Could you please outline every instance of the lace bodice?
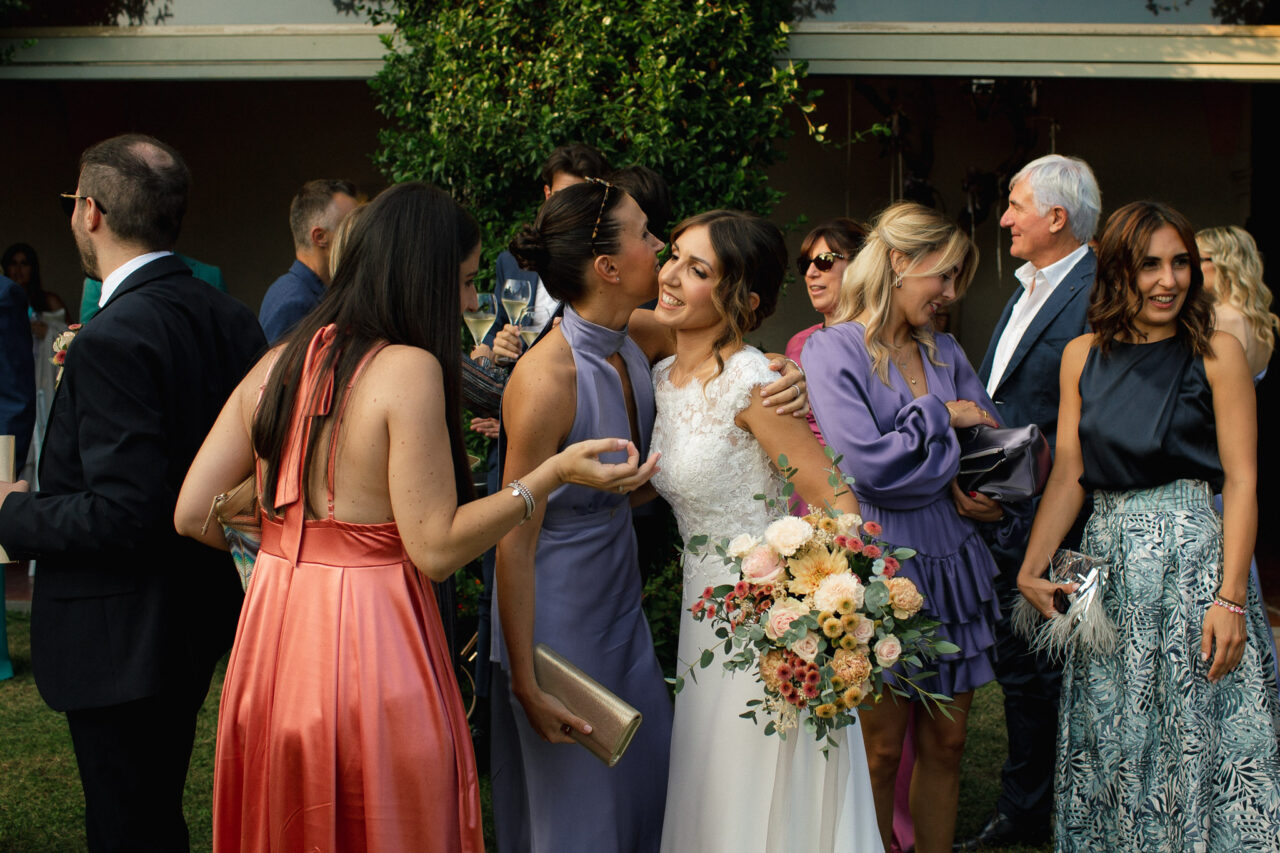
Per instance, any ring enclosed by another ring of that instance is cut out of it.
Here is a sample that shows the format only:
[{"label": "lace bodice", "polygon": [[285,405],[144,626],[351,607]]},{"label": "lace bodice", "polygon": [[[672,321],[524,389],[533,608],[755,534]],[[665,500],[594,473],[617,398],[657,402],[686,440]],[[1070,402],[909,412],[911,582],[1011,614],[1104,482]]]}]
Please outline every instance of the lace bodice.
[{"label": "lace bodice", "polygon": [[[747,532],[760,535],[772,518],[764,502],[754,499],[756,493],[778,498],[783,484],[756,438],[735,424],[735,417],[748,406],[757,387],[777,379],[762,352],[746,346],[726,360],[723,372],[705,385],[692,381],[678,388],[668,378],[674,357],[661,361],[653,369],[657,413],[651,446],[664,454],[652,482],[673,509],[683,540],[698,534],[707,534],[713,541]],[[727,580],[727,567],[718,559],[685,558],[685,589],[699,594],[706,585]]]}]

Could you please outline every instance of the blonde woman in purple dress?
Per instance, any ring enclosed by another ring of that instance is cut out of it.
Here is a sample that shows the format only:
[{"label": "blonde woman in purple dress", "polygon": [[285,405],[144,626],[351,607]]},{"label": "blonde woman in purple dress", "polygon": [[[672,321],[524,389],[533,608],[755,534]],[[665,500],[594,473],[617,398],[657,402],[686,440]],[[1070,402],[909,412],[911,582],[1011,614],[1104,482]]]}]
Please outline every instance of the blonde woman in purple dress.
[{"label": "blonde woman in purple dress", "polygon": [[[981,424],[995,427],[994,406],[960,346],[950,335],[933,333],[932,318],[961,295],[974,275],[978,251],[963,232],[935,211],[917,204],[899,203],[881,213],[858,256],[846,272],[841,301],[828,328],[813,333],[804,349],[814,411],[827,444],[842,456],[865,518],[881,523],[885,540],[918,550],[902,570],[925,595],[925,611],[943,624],[938,631],[962,649],[936,662],[937,675],[919,681],[923,688],[953,697],[956,708],[948,718],[940,714],[915,714],[916,757],[910,799],[919,853],[942,853],[952,848],[959,787],[959,766],[965,743],[967,712],[975,689],[994,679],[994,623],[1000,611],[992,581],[999,572],[972,517],[1013,526],[1019,520],[989,499],[962,494],[955,485],[960,453],[956,429]],[[862,714],[879,826],[888,847],[896,780],[909,713],[906,701],[884,701]]]}]

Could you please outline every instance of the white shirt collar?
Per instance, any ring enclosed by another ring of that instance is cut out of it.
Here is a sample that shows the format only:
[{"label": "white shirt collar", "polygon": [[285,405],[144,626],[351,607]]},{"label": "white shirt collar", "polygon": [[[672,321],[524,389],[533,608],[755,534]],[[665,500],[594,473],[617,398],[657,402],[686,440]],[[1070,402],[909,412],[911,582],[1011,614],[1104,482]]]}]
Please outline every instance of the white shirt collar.
[{"label": "white shirt collar", "polygon": [[1082,244],[1066,256],[1040,270],[1030,262],[1025,263],[1015,271],[1015,275],[1026,291],[1030,288],[1038,273],[1042,274],[1041,284],[1051,291],[1061,282],[1070,271],[1083,257],[1088,250],[1087,244]]},{"label": "white shirt collar", "polygon": [[171,251],[159,251],[148,253],[135,257],[113,270],[102,282],[101,294],[98,303],[100,308],[106,304],[119,286],[133,272],[150,262],[165,256],[175,254]]}]

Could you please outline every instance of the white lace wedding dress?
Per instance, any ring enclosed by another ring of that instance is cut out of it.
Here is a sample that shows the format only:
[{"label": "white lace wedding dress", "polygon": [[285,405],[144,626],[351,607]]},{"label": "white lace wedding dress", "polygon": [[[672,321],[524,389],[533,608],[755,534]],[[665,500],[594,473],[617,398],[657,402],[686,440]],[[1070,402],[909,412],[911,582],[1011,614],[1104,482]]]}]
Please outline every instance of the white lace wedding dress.
[{"label": "white lace wedding dress", "polygon": [[[676,698],[662,848],[665,853],[711,853],[881,851],[860,725],[850,725],[836,734],[840,746],[824,758],[812,735],[793,731],[785,740],[764,734],[764,719],[758,724],[741,717],[748,699],[759,697],[761,689],[754,672],[725,673],[719,659],[707,669],[697,669]],[[777,379],[760,351],[747,346],[727,359],[723,372],[703,386],[694,381],[678,388],[668,379],[673,357],[660,362],[653,370],[657,408],[652,447],[664,453],[654,485],[673,508],[683,539],[702,533],[716,540],[746,532],[760,535],[771,519],[764,502],[753,498],[761,493],[776,497],[782,485],[759,442],[733,422],[759,386]],[[714,557],[703,560],[685,556],[679,651],[682,669],[718,643],[709,623],[694,622],[689,608],[707,586],[731,581],[729,567]]]}]

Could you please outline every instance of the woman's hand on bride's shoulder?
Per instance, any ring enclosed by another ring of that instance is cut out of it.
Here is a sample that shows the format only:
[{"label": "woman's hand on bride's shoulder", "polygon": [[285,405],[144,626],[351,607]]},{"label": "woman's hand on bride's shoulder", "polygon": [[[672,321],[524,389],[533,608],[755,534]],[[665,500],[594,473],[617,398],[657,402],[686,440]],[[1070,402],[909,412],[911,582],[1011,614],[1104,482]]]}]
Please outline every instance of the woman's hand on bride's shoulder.
[{"label": "woman's hand on bride's shoulder", "polygon": [[[575,443],[567,447],[557,455],[557,473],[561,482],[582,485],[605,491],[616,491],[620,493],[630,493],[648,481],[656,472],[661,453],[653,453],[642,465],[639,460],[639,451],[633,442],[622,439],[595,439]],[[602,453],[626,451],[627,461],[614,463],[602,462],[598,458]]]},{"label": "woman's hand on bride's shoulder", "polygon": [[790,414],[801,418],[809,413],[807,389],[804,373],[792,359],[771,352],[769,365],[770,369],[780,374],[779,378],[761,389],[760,393],[764,400],[764,405],[769,408],[778,407],[776,414]]}]

